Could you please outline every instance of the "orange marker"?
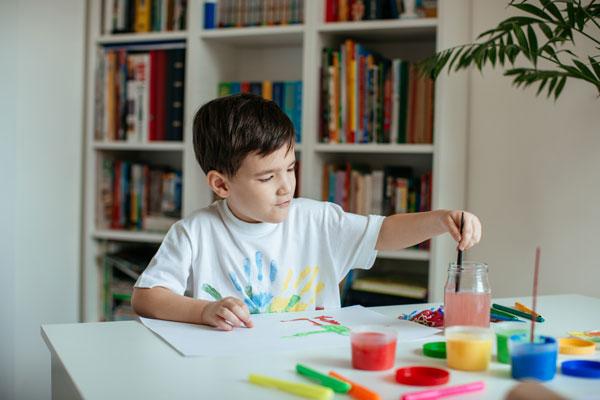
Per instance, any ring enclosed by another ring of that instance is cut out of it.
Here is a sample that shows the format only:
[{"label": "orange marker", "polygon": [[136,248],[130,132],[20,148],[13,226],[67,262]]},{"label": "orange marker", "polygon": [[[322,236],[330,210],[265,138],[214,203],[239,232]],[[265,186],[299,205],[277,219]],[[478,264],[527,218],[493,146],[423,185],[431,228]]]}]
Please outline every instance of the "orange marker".
[{"label": "orange marker", "polygon": [[372,391],[367,388],[356,383],[340,375],[333,371],[329,371],[329,375],[337,379],[348,383],[351,385],[351,389],[347,394],[356,399],[363,400],[381,400],[380,396],[375,392]]},{"label": "orange marker", "polygon": [[542,316],[540,314],[536,313],[532,310],[521,303],[517,302],[515,302],[514,308],[518,310],[532,315],[532,317],[536,318]]}]

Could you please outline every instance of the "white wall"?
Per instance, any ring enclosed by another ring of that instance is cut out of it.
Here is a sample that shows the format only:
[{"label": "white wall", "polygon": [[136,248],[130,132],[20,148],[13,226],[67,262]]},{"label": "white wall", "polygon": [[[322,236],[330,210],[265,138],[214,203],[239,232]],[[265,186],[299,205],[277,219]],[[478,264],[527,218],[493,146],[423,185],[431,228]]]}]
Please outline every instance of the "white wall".
[{"label": "white wall", "polygon": [[50,397],[50,355],[40,335],[41,323],[77,322],[79,309],[79,269],[80,241],[83,74],[85,3],[79,0],[4,0],[1,7],[0,40],[2,56],[0,79],[0,109],[2,114],[0,160],[2,173],[1,222],[0,226],[2,278],[0,282],[0,319],[2,323],[0,342],[0,398],[41,399]]},{"label": "white wall", "polygon": [[[544,97],[535,98],[535,89],[522,90],[512,87],[510,79],[502,76],[500,69],[487,69],[482,76],[477,70],[472,73],[470,91],[470,133],[468,155],[468,207],[481,217],[484,227],[484,236],[480,245],[469,254],[469,258],[489,262],[491,284],[495,296],[529,295],[531,291],[535,246],[541,245],[540,292],[544,294],[573,293],[600,296],[600,159],[600,99],[591,86],[575,80],[569,80],[561,97],[555,102]],[[472,24],[474,34],[482,32],[508,16],[504,1],[478,0],[473,2]]]}]

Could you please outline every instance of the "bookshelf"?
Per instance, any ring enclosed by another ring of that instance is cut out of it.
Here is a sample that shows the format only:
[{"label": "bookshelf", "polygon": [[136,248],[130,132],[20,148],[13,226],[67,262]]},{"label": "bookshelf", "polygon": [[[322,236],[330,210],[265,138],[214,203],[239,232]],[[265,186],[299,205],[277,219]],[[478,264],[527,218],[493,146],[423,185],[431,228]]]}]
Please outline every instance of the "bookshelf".
[{"label": "bookshelf", "polygon": [[[471,4],[469,0],[438,2],[438,18],[324,23],[324,0],[304,1],[304,24],[203,30],[203,1],[187,1],[187,31],[109,35],[101,34],[100,25],[102,5],[100,0],[93,0],[89,2],[88,19],[86,118],[85,134],[86,146],[83,299],[84,320],[97,321],[102,312],[101,291],[102,276],[100,258],[107,249],[107,243],[159,243],[163,236],[158,233],[136,232],[97,229],[95,222],[97,185],[96,166],[101,156],[125,154],[177,165],[183,172],[182,216],[209,204],[212,197],[193,155],[191,123],[195,112],[200,105],[216,97],[218,84],[224,81],[301,80],[303,84],[302,95],[302,141],[295,151],[301,161],[300,196],[321,199],[322,171],[324,163],[350,161],[374,166],[395,165],[412,165],[417,170],[431,170],[433,177],[432,208],[463,208],[465,204],[467,108],[468,79],[466,74],[443,75],[436,83],[434,110],[434,144],[328,144],[319,142],[319,110],[321,49],[325,46],[337,45],[347,38],[357,40],[390,57],[404,57],[413,61],[435,51],[468,41],[470,37],[468,14]],[[126,43],[149,43],[173,40],[184,41],[186,45],[185,98],[183,141],[176,143],[158,142],[134,144],[130,143],[101,142],[94,140],[94,88],[98,46]],[[408,250],[380,253],[379,258],[389,263],[410,263],[428,278],[429,301],[441,301],[448,262],[455,258],[455,245],[448,237],[433,239],[430,251]]]}]

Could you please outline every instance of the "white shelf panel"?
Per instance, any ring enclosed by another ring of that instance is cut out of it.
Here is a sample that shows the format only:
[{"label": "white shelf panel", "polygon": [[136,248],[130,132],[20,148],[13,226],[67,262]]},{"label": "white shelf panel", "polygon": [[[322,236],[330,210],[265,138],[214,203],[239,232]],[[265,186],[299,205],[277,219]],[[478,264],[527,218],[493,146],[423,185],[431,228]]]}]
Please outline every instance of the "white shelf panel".
[{"label": "white shelf panel", "polygon": [[411,260],[427,261],[430,259],[430,255],[429,251],[423,250],[400,250],[398,251],[379,251],[377,257],[380,258],[390,259]]},{"label": "white shelf panel", "polygon": [[381,144],[377,143],[355,144],[334,144],[320,143],[315,145],[315,151],[323,153],[386,153],[409,154],[432,154],[434,150],[433,144]]},{"label": "white shelf panel", "polygon": [[108,44],[131,43],[139,43],[172,40],[183,40],[187,39],[187,32],[183,31],[172,31],[170,32],[161,32],[139,33],[113,34],[100,36],[97,40],[97,44]]},{"label": "white shelf panel", "polygon": [[97,230],[93,232],[93,236],[95,239],[99,239],[121,241],[139,242],[150,243],[158,243],[162,242],[165,234],[161,233],[145,232],[133,231],[111,230]]},{"label": "white shelf panel", "polygon": [[92,145],[95,150],[131,151],[183,151],[185,146],[183,142],[167,141],[159,141],[147,143],[132,143],[115,141],[113,142],[97,142]]},{"label": "white shelf panel", "polygon": [[201,39],[208,40],[235,46],[255,47],[293,45],[302,45],[304,30],[304,25],[300,24],[294,25],[261,27],[225,28],[206,30],[199,35]]},{"label": "white shelf panel", "polygon": [[372,39],[396,38],[404,36],[411,36],[417,34],[429,34],[433,35],[436,31],[438,23],[437,18],[421,18],[417,19],[404,19],[350,22],[339,22],[321,23],[318,27],[318,32],[326,34],[345,35],[363,39]]}]

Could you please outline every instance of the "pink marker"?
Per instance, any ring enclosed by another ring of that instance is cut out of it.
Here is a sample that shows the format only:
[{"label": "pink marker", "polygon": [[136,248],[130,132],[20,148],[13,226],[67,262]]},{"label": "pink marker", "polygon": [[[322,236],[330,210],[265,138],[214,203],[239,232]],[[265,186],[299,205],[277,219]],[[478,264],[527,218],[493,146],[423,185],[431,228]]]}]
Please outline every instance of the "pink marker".
[{"label": "pink marker", "polygon": [[479,391],[485,389],[485,383],[481,381],[438,389],[425,390],[416,392],[410,392],[402,395],[401,400],[429,400],[438,399],[444,397]]}]

